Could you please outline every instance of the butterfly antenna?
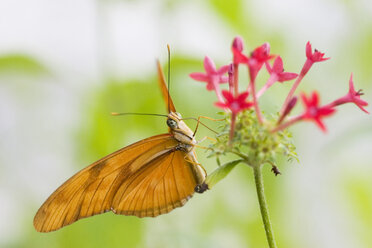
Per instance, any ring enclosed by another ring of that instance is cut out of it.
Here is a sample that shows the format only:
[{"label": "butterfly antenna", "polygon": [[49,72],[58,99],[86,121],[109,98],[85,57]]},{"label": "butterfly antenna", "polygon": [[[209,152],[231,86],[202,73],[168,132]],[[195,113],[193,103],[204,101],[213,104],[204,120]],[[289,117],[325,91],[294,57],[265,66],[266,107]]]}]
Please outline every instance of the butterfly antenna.
[{"label": "butterfly antenna", "polygon": [[111,115],[114,116],[129,115],[142,115],[153,116],[157,116],[168,117],[168,115],[159,114],[145,113],[122,113],[112,112]]},{"label": "butterfly antenna", "polygon": [[169,44],[167,44],[168,56],[168,111],[170,114],[170,63],[171,65],[170,56],[170,48]]}]

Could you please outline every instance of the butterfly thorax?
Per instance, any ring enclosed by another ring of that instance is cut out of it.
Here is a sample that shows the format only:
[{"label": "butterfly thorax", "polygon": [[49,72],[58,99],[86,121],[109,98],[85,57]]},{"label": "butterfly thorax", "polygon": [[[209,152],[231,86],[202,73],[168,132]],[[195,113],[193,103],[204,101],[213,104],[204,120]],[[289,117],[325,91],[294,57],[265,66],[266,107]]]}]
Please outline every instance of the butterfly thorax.
[{"label": "butterfly thorax", "polygon": [[171,130],[170,132],[174,135],[174,138],[184,145],[187,150],[192,150],[192,149],[197,142],[195,140],[193,131],[189,128],[181,118],[182,118],[180,114],[176,112],[170,112],[168,116],[167,123],[167,124]]}]

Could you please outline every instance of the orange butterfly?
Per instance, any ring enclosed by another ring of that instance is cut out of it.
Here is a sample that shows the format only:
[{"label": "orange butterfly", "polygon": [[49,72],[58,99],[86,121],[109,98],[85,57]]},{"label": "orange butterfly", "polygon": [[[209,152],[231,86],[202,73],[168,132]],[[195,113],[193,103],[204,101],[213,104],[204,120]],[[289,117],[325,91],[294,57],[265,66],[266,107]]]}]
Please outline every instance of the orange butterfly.
[{"label": "orange butterfly", "polygon": [[111,211],[116,214],[131,215],[142,217],[155,217],[169,212],[176,208],[184,205],[192,196],[195,191],[200,192],[200,186],[206,178],[206,173],[203,167],[198,163],[194,149],[197,143],[194,137],[194,133],[183,121],[181,115],[177,113],[167,88],[162,70],[159,62],[157,62],[159,81],[160,87],[168,109],[167,124],[169,128],[169,133],[157,135],[140,141],[119,150],[101,159],[78,172],[58,188],[42,205],[34,217],[34,228],[40,232],[48,232],[56,230],[83,218]]}]

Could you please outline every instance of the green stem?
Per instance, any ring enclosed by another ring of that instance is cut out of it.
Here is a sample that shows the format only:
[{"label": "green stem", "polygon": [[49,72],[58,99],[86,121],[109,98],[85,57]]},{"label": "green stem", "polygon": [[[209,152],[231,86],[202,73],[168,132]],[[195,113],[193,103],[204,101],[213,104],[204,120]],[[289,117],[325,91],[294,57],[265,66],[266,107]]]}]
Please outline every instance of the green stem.
[{"label": "green stem", "polygon": [[253,166],[255,181],[257,193],[258,198],[260,207],[261,214],[264,225],[265,230],[268,243],[270,248],[275,248],[277,247],[275,241],[273,232],[269,216],[268,208],[265,197],[264,190],[263,179],[262,175],[261,166]]}]

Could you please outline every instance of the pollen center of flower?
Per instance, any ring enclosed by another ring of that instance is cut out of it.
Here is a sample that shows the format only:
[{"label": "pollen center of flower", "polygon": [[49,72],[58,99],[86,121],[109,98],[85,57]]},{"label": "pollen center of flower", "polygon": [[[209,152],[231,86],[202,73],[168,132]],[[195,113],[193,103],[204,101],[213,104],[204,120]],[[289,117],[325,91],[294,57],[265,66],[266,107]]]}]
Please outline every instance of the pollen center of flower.
[{"label": "pollen center of flower", "polygon": [[231,110],[234,111],[232,112],[239,111],[240,107],[240,104],[238,102],[234,101],[235,102],[232,102],[230,106],[231,106]]},{"label": "pollen center of flower", "polygon": [[309,110],[308,109],[310,115],[312,116],[316,116],[318,111],[316,107],[310,107]]}]

